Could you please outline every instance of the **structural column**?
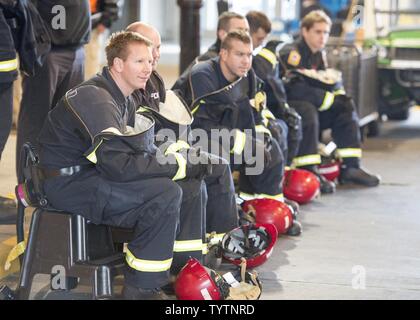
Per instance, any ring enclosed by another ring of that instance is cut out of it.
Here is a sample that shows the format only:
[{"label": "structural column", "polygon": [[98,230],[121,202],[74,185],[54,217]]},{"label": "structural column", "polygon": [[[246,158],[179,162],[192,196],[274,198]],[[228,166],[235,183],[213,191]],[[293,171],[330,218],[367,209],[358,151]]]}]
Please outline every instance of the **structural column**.
[{"label": "structural column", "polygon": [[185,70],[194,59],[196,57],[200,54],[200,13],[199,11],[203,4],[203,0],[178,0],[177,2],[181,9],[180,30],[180,74]]}]

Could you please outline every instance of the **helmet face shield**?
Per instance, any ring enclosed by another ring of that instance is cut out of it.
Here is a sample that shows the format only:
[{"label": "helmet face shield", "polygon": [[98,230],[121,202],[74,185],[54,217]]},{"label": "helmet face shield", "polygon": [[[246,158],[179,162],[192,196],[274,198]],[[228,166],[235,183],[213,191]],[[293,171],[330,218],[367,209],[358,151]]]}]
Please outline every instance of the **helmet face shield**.
[{"label": "helmet face shield", "polygon": [[246,260],[248,269],[261,265],[268,259],[271,254],[278,235],[276,227],[271,224],[260,224],[256,223],[242,226],[231,231],[224,236],[221,243],[222,251],[224,258],[236,265],[241,265],[242,259]]}]

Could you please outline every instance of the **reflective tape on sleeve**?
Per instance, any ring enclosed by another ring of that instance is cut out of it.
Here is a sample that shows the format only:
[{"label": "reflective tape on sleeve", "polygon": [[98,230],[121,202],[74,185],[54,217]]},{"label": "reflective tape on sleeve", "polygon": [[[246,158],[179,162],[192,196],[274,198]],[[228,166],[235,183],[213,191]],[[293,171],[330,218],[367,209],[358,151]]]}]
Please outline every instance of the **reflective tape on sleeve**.
[{"label": "reflective tape on sleeve", "polygon": [[231,151],[231,153],[233,153],[239,155],[243,153],[245,147],[246,139],[246,134],[243,132],[239,130],[236,130],[235,134],[234,145]]},{"label": "reflective tape on sleeve", "polygon": [[319,109],[319,111],[325,111],[329,109],[330,109],[334,102],[334,99],[335,97],[333,93],[327,91],[325,95],[324,100],[322,104]]},{"label": "reflective tape on sleeve", "polygon": [[265,48],[264,48],[257,54],[259,55],[265,59],[272,64],[273,70],[277,64],[277,58],[275,54],[271,51]]},{"label": "reflective tape on sleeve", "polygon": [[176,175],[171,179],[174,181],[180,180],[185,178],[186,176],[186,171],[187,161],[181,154],[177,153],[172,153],[175,157],[178,165],[178,169]]},{"label": "reflective tape on sleeve", "polygon": [[18,62],[16,57],[15,59],[3,61],[0,61],[0,72],[7,72],[15,70],[17,70],[18,66]]},{"label": "reflective tape on sleeve", "polygon": [[336,90],[334,91],[334,95],[346,95],[346,94],[345,90],[341,88],[341,89]]},{"label": "reflective tape on sleeve", "polygon": [[270,136],[271,138],[272,136],[272,135],[269,129],[262,125],[258,125],[254,127],[256,128],[255,129],[257,133],[264,133]]},{"label": "reflective tape on sleeve", "polygon": [[175,143],[173,143],[166,149],[165,154],[166,155],[173,153],[175,153],[182,149],[189,149],[190,147],[190,145],[186,142],[182,140],[179,140]]}]

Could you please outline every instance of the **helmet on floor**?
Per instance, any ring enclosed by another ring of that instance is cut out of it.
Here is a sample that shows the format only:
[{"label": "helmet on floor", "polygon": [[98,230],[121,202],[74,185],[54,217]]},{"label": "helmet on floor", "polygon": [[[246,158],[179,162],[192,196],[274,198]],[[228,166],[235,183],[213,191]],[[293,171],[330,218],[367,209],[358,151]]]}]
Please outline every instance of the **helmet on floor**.
[{"label": "helmet on floor", "polygon": [[190,258],[178,274],[175,284],[175,294],[179,300],[223,300],[225,295],[227,295],[223,279],[220,275],[213,270],[205,267],[195,258]]},{"label": "helmet on floor", "polygon": [[318,167],[318,172],[329,181],[333,182],[340,176],[340,171],[341,161],[337,152],[337,147],[335,143],[331,142],[327,145],[321,144],[318,145],[318,151],[321,156],[321,163]]},{"label": "helmet on floor", "polygon": [[311,172],[307,170],[301,169],[291,169],[285,171],[284,179],[283,184],[283,191],[286,198],[293,200],[301,204],[307,203],[311,201],[319,194],[320,190],[320,183],[316,175]]},{"label": "helmet on floor", "polygon": [[328,180],[333,182],[339,177],[340,173],[340,163],[336,161],[331,161],[327,162],[324,162],[319,165],[318,168],[319,173],[323,176]]},{"label": "helmet on floor", "polygon": [[250,272],[246,271],[246,261],[243,260],[240,269],[226,273],[223,276],[213,270],[203,266],[196,258],[190,258],[180,272],[177,277],[175,284],[175,293],[178,300],[256,300],[260,298],[262,288],[256,272]]},{"label": "helmet on floor", "polygon": [[276,227],[272,224],[264,224],[256,223],[254,224],[246,224],[232,230],[224,235],[220,244],[223,257],[230,262],[236,265],[241,265],[243,257],[246,260],[247,266],[249,268],[260,266],[270,257],[274,248],[278,235]]},{"label": "helmet on floor", "polygon": [[242,202],[242,207],[243,211],[248,215],[246,216],[254,217],[254,222],[262,224],[272,224],[276,227],[278,234],[282,234],[286,233],[289,228],[292,224],[293,220],[292,212],[289,206],[284,203],[277,200],[263,198],[265,199],[254,199]]}]

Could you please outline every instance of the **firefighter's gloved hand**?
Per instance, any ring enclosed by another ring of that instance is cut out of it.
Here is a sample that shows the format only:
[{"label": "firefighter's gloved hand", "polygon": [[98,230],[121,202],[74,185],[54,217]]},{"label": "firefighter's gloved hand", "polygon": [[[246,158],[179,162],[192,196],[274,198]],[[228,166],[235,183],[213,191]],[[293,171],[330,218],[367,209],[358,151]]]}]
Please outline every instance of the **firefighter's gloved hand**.
[{"label": "firefighter's gloved hand", "polygon": [[254,165],[253,160],[261,161],[260,157],[263,156],[264,158],[264,167],[266,167],[271,161],[271,156],[270,152],[271,148],[271,140],[266,142],[261,140],[256,139],[252,139],[252,160],[248,157],[247,159],[248,152],[244,152],[245,158],[245,162],[249,165],[253,166]]},{"label": "firefighter's gloved hand", "polygon": [[355,104],[352,98],[346,95],[337,95],[334,100],[334,104],[346,110],[347,111],[351,112],[355,111]]},{"label": "firefighter's gloved hand", "polygon": [[297,113],[295,109],[289,107],[284,109],[284,119],[287,124],[289,127],[295,129],[293,130],[298,130],[299,127],[301,122],[301,116]]},{"label": "firefighter's gloved hand", "polygon": [[201,180],[208,176],[212,174],[212,166],[210,158],[207,153],[203,152],[198,148],[189,148],[188,150],[184,149],[179,152],[187,159],[186,174],[186,179],[194,179]]}]

